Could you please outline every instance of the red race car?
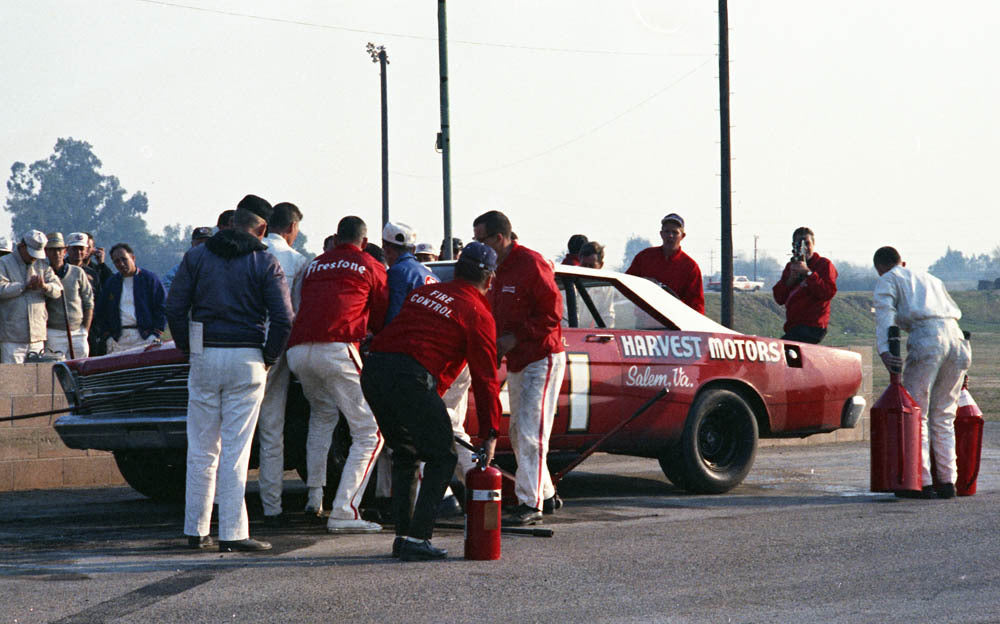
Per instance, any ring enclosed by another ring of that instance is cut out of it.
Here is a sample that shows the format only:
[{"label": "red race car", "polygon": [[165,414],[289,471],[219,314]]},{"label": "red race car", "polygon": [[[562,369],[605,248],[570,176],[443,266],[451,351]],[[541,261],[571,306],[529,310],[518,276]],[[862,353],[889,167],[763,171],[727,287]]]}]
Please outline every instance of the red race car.
[{"label": "red race car", "polygon": [[[723,493],[741,483],[752,466],[759,437],[801,437],[856,425],[866,403],[857,393],[862,383],[861,355],[847,350],[740,334],[724,327],[689,308],[651,281],[614,272],[559,265],[554,268],[564,299],[563,340],[567,355],[567,367],[550,442],[550,464],[555,468],[567,464],[598,442],[600,451],[658,459],[666,476],[677,486],[694,493]],[[186,438],[185,425],[187,364],[169,343],[161,348],[63,363],[55,371],[74,411],[54,424],[68,447],[111,450],[125,479],[137,490],[151,497],[177,500],[183,497]],[[292,384],[286,415],[286,467],[305,472],[304,450],[309,408],[296,384]],[[345,427],[339,427],[330,457],[328,483],[336,484],[350,437]],[[498,463],[509,463],[513,460],[504,422],[498,446]],[[451,278],[452,263],[431,264],[442,280]],[[636,417],[632,416],[661,391],[666,391]],[[469,417],[469,433],[475,436],[475,418]]]}]

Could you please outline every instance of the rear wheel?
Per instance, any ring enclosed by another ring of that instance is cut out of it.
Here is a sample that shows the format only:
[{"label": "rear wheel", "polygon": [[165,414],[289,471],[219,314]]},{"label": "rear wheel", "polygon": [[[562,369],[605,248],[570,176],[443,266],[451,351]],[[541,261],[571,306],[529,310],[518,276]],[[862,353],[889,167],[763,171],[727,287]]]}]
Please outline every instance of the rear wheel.
[{"label": "rear wheel", "polygon": [[691,407],[677,451],[660,460],[668,479],[692,493],[707,494],[724,493],[740,484],[749,472],[755,457],[758,435],[757,423],[751,408],[739,394],[726,389],[712,389],[700,394]]},{"label": "rear wheel", "polygon": [[176,503],[183,502],[185,498],[186,454],[185,450],[165,449],[114,450],[113,454],[120,473],[131,487],[147,497],[158,501]]}]

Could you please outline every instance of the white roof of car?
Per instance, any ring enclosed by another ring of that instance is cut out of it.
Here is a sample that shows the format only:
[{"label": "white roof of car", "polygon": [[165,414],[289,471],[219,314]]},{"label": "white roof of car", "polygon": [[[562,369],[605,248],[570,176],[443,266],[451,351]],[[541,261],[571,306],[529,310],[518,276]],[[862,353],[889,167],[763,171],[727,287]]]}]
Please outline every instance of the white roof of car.
[{"label": "white roof of car", "polygon": [[656,283],[647,279],[612,271],[557,264],[553,266],[557,275],[578,275],[582,277],[608,279],[614,280],[656,309],[682,331],[736,334],[740,333],[722,325],[699,313],[666,291]]}]

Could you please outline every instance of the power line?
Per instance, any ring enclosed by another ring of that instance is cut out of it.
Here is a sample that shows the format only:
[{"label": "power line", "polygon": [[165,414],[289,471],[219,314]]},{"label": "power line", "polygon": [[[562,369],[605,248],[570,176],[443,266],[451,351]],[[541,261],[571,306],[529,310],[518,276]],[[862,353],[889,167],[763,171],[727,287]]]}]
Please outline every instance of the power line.
[{"label": "power line", "polygon": [[[324,24],[300,20],[263,16],[254,14],[214,9],[158,0],[133,0],[138,2],[165,7],[195,11],[212,14],[256,20],[275,23],[338,31],[424,41],[437,41],[437,37],[395,32],[371,30],[331,24]],[[449,39],[450,44],[558,53],[649,57],[712,57],[715,55],[703,53],[673,53],[573,48],[563,48],[465,40]]]}]

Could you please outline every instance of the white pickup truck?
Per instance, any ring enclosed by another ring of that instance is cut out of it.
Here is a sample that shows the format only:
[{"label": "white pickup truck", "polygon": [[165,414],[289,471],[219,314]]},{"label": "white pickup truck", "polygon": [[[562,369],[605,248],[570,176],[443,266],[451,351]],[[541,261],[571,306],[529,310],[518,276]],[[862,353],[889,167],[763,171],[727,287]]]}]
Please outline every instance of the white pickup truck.
[{"label": "white pickup truck", "polygon": [[[764,282],[751,280],[746,276],[740,275],[734,276],[733,287],[734,291],[755,292],[761,290],[764,286]],[[721,291],[721,281],[711,280],[707,286],[707,290],[714,291]]]}]

